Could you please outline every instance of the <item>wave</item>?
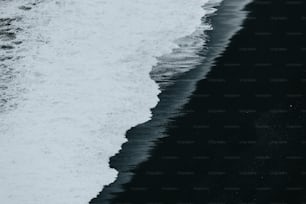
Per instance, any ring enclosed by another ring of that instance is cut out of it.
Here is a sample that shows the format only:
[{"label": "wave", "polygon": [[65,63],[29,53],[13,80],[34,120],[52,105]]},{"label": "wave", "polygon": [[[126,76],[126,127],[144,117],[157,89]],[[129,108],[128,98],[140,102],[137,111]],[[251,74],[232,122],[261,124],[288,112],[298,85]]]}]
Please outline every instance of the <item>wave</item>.
[{"label": "wave", "polygon": [[151,76],[160,86],[162,90],[173,83],[176,80],[170,80],[181,75],[181,74],[189,71],[193,69],[202,63],[203,59],[202,53],[208,40],[206,33],[206,31],[212,30],[213,28],[208,19],[211,15],[215,14],[217,8],[223,0],[209,0],[201,7],[204,9],[205,13],[201,20],[201,24],[198,25],[191,34],[177,39],[175,41],[177,47],[167,54],[158,57],[158,62],[153,68],[151,72]]},{"label": "wave", "polygon": [[10,69],[2,74],[10,81],[0,80],[7,87],[0,93],[3,103],[0,107],[0,147],[1,151],[0,160],[0,203],[22,204],[86,204],[101,191],[102,187],[114,181],[118,173],[109,167],[108,159],[121,149],[122,143],[126,142],[125,132],[132,127],[151,119],[151,110],[158,102],[159,86],[150,76],[150,71],[157,77],[174,75],[188,69],[178,69],[174,71],[151,70],[164,57],[172,58],[174,63],[184,47],[186,52],[182,55],[189,56],[196,65],[194,54],[205,41],[198,43],[195,36],[204,29],[211,29],[206,25],[201,25],[201,18],[211,12],[200,7],[212,1],[204,0],[156,0],[152,1],[130,0],[123,1],[115,0],[102,0],[82,1],[72,0],[58,1],[54,0],[21,2],[17,0],[1,2],[1,19],[10,19],[8,23],[0,24],[1,29],[8,29],[15,37],[4,42],[12,48],[0,53],[5,58],[0,65]]}]

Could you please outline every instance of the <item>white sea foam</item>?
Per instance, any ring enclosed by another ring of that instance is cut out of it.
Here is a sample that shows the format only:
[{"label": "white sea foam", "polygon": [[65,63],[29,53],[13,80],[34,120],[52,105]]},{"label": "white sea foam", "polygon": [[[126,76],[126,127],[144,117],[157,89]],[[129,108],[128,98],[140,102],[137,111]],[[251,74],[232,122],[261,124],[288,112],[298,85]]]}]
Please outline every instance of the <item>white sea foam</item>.
[{"label": "white sea foam", "polygon": [[15,56],[21,56],[21,59],[6,62],[14,69],[14,81],[7,90],[11,96],[5,103],[17,105],[12,109],[3,108],[0,114],[0,203],[11,204],[86,204],[101,191],[103,187],[116,179],[116,171],[109,168],[108,159],[117,152],[126,140],[124,136],[128,129],[149,119],[151,115],[150,108],[154,107],[158,101],[158,86],[149,76],[151,69],[157,62],[156,58],[169,53],[178,46],[174,40],[192,34],[201,23],[201,18],[206,12],[200,7],[209,0],[92,0],[88,1],[72,0],[46,0],[32,6],[34,1],[27,1],[32,9],[18,9],[25,1],[13,0],[0,2],[4,5],[0,10],[1,17],[22,18],[12,23],[23,29],[18,34],[22,44],[12,51]]},{"label": "white sea foam", "polygon": [[173,80],[168,80],[180,74],[188,71],[193,69],[203,61],[203,49],[208,40],[207,38],[206,31],[214,29],[207,18],[218,10],[216,8],[223,0],[208,0],[203,7],[205,11],[205,15],[203,17],[200,25],[196,27],[195,31],[189,35],[183,37],[175,40],[178,46],[169,53],[165,54],[158,58],[158,64],[152,69],[151,73],[151,77],[160,84],[161,88],[164,89],[168,85],[173,83]]}]

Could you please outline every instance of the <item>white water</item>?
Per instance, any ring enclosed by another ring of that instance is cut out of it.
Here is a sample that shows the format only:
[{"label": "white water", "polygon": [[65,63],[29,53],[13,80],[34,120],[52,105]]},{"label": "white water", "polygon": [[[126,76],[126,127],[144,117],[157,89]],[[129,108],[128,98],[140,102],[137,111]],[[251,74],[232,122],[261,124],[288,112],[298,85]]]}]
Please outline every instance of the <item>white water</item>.
[{"label": "white water", "polygon": [[175,40],[191,34],[201,23],[201,18],[206,12],[200,7],[209,0],[92,0],[88,1],[74,0],[46,0],[36,5],[30,10],[20,10],[17,6],[24,5],[26,1],[13,0],[0,2],[4,5],[0,10],[1,18],[20,16],[22,20],[13,22],[16,26],[24,29],[18,35],[23,44],[13,50],[15,56],[23,56],[20,60],[4,62],[13,68],[17,75],[6,91],[11,97],[7,104],[17,104],[16,108],[0,110],[0,204],[86,204],[102,190],[103,186],[108,184],[116,178],[116,171],[109,168],[108,159],[117,152],[126,140],[124,135],[129,128],[150,119],[151,114],[150,109],[158,103],[158,85],[150,79],[149,74],[152,68],[157,62],[156,58],[169,53],[177,47]]},{"label": "white water", "polygon": [[212,25],[206,19],[217,11],[216,7],[223,1],[221,0],[208,0],[203,7],[205,11],[201,24],[197,26],[193,33],[175,40],[178,46],[169,53],[165,54],[158,58],[158,64],[152,69],[151,76],[154,80],[158,82],[163,90],[166,86],[172,84],[175,80],[168,80],[190,70],[201,64],[203,60],[203,49],[207,42],[207,36],[205,31],[212,30]]}]

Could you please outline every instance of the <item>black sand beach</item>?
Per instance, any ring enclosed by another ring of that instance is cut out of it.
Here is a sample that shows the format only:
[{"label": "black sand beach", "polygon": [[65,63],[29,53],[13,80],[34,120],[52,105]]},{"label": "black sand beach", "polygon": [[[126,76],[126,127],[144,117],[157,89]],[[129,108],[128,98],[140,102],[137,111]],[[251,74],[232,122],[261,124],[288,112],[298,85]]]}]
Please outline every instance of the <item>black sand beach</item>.
[{"label": "black sand beach", "polygon": [[[161,121],[169,113],[167,105],[179,99],[175,97],[178,92],[188,91],[183,82],[196,78],[201,71],[194,70],[179,78],[175,87],[160,94],[161,102],[153,111],[153,120],[132,129],[126,134],[129,140],[118,155],[112,158],[110,164],[120,172],[118,180],[113,184],[105,188],[101,195],[92,201],[91,204],[106,203],[177,203],[297,203],[306,203],[306,138],[305,129],[306,103],[305,99],[306,87],[306,37],[306,2],[299,0],[292,1],[278,0],[255,0],[245,8],[250,12],[240,31],[232,39],[229,45],[220,57],[212,65],[210,61],[203,62],[203,66],[211,66],[205,70],[211,69],[208,75],[198,83],[187,104],[169,119]],[[211,42],[208,46],[216,45],[218,31],[210,31]],[[146,150],[141,154],[142,149]],[[148,149],[152,150],[147,154]]]}]

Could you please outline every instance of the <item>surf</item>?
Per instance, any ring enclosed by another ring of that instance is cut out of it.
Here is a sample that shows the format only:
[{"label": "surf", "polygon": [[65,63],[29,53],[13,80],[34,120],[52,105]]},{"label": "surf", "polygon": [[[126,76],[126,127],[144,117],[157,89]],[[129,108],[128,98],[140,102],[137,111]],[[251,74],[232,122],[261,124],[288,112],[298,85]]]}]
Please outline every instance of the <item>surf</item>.
[{"label": "surf", "polygon": [[[4,56],[18,56],[1,62],[3,66],[10,67],[14,74],[7,72],[7,77],[12,78],[6,90],[2,92],[1,97],[6,97],[0,116],[0,147],[1,151],[0,160],[0,203],[22,204],[82,204],[87,203],[99,193],[103,187],[116,180],[117,172],[109,167],[109,158],[117,153],[126,139],[125,132],[132,127],[149,120],[151,116],[151,110],[158,102],[159,86],[150,76],[153,67],[157,65],[162,57],[169,55],[182,47],[178,40],[196,34],[197,30],[210,29],[201,24],[201,18],[210,12],[201,7],[209,2],[205,0],[157,0],[151,1],[129,0],[125,1],[113,0],[103,0],[81,1],[71,0],[59,1],[51,0],[49,1],[29,1],[20,3],[20,1],[5,1],[1,10],[1,16],[15,20],[10,23],[10,28],[15,28],[16,39],[5,43],[16,45],[10,52],[0,53]],[[196,53],[196,48],[191,50]],[[171,70],[175,73],[182,72]]]}]

